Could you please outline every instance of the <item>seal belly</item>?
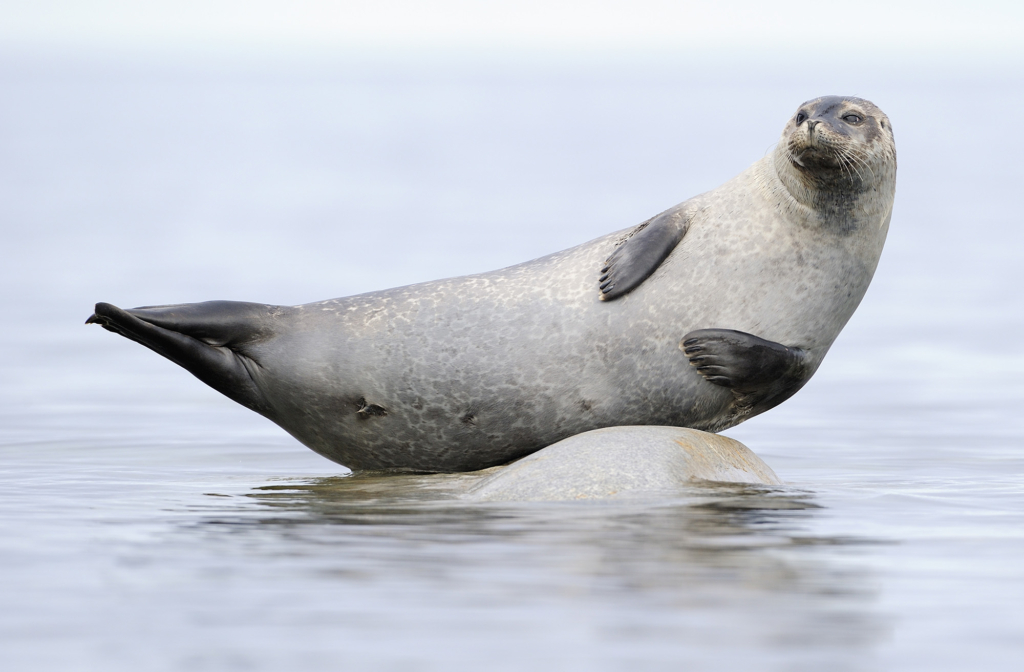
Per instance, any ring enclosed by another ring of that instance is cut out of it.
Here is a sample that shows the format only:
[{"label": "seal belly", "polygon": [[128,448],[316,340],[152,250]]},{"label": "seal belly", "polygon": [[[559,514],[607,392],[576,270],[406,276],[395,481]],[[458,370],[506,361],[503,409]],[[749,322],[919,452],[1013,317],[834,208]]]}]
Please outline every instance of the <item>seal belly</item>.
[{"label": "seal belly", "polygon": [[[631,301],[607,305],[592,291],[594,269],[612,236],[532,263],[487,274],[447,280],[302,306],[291,327],[259,355],[265,366],[264,390],[277,410],[275,420],[305,444],[329,458],[359,469],[457,470],[502,464],[581,431],[620,424],[682,424],[694,417],[704,426],[728,400],[728,392],[712,389],[716,402],[696,405],[698,387],[706,385],[688,366],[677,345],[684,330],[638,317]],[[359,411],[370,404],[380,409],[372,413]]]}]

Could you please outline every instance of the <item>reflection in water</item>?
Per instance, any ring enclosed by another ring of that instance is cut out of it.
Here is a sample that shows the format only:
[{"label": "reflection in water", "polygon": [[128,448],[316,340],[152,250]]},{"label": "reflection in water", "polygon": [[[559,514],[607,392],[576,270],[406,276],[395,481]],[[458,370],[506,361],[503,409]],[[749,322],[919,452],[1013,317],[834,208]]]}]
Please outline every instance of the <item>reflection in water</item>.
[{"label": "reflection in water", "polygon": [[[404,476],[357,475],[262,486],[247,495],[259,505],[252,516],[210,516],[198,529],[217,537],[228,523],[233,532],[260,538],[271,555],[275,546],[306,556],[319,578],[329,577],[355,592],[369,584],[419,592],[439,621],[446,610],[460,610],[485,603],[491,616],[502,623],[501,637],[538,638],[538,625],[565,631],[555,644],[568,652],[580,644],[579,625],[589,632],[582,640],[625,659],[652,662],[721,659],[724,650],[748,662],[771,662],[773,652],[780,657],[770,669],[811,669],[827,663],[837,669],[861,669],[885,628],[874,607],[876,594],[870,575],[856,567],[855,558],[867,540],[816,536],[809,529],[815,516],[826,514],[810,493],[792,488],[725,484],[697,485],[671,501],[469,504],[454,497],[474,477],[462,475]],[[395,599],[395,592],[381,590],[370,599]],[[610,609],[598,618],[592,612]]]}]

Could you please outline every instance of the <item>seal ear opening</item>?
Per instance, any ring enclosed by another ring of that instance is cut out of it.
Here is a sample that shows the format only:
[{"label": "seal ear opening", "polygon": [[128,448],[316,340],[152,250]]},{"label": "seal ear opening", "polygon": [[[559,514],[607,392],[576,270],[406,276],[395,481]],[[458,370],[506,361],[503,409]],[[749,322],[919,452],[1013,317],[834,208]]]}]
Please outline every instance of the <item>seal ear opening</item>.
[{"label": "seal ear opening", "polygon": [[237,302],[217,301],[213,302],[123,310],[109,303],[98,303],[86,324],[98,324],[104,328],[139,343],[183,367],[202,381],[233,400],[266,416],[270,408],[256,382],[260,369],[258,362],[241,351],[243,345],[271,336],[269,326],[263,318],[270,317],[274,307]]}]

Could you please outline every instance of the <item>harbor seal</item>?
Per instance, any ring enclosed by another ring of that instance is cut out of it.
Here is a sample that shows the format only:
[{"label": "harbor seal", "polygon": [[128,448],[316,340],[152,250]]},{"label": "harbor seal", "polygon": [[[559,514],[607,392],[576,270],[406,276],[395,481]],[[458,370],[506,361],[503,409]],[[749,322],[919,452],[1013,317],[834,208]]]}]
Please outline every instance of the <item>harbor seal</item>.
[{"label": "harbor seal", "polygon": [[317,453],[356,470],[470,471],[510,462],[577,433],[618,425],[668,425],[717,432],[778,405],[808,381],[863,297],[876,267],[889,225],[895,191],[896,153],[890,120],[873,104],[858,98],[829,96],[804,103],[788,121],[776,149],[724,185],[671,208],[641,224],[532,261],[505,269],[291,307],[222,301],[123,310],[101,302],[89,319],[174,361],[217,390],[276,423]]}]

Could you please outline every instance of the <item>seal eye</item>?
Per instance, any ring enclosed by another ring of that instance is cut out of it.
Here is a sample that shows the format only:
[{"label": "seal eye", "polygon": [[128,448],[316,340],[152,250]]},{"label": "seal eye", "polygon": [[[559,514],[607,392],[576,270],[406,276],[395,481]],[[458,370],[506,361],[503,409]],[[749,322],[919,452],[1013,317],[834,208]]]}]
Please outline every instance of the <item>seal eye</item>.
[{"label": "seal eye", "polygon": [[852,124],[858,124],[863,120],[861,116],[854,114],[847,114],[841,118],[846,122]]},{"label": "seal eye", "polygon": [[797,125],[801,124],[801,123],[807,119],[807,115],[803,112],[799,112],[796,116],[795,120]]}]

